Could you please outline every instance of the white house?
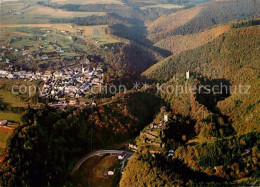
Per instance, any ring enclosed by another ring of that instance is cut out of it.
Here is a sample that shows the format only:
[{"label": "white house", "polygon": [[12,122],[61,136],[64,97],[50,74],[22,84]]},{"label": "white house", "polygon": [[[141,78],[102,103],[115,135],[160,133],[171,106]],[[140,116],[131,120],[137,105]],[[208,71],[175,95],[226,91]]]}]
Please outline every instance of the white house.
[{"label": "white house", "polygon": [[126,154],[126,152],[124,152],[118,156],[118,160],[123,160],[125,158]]},{"label": "white house", "polygon": [[174,155],[174,151],[172,150],[170,150],[168,154],[168,157],[172,157]]},{"label": "white house", "polygon": [[48,55],[45,54],[41,56],[42,61],[43,60],[47,60],[48,59]]},{"label": "white house", "polygon": [[106,173],[110,176],[113,176],[115,172],[115,168],[113,171],[108,171],[108,173]]},{"label": "white house", "polygon": [[9,79],[13,79],[14,78],[13,74],[10,73],[7,77]]}]

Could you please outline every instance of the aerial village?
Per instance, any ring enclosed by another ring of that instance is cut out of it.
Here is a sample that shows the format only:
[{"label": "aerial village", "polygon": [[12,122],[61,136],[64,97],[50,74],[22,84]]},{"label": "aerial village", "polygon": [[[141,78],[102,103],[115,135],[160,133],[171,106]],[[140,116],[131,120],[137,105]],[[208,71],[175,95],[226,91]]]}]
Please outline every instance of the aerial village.
[{"label": "aerial village", "polygon": [[63,68],[59,70],[55,71],[48,71],[42,72],[38,71],[36,72],[20,70],[22,71],[14,71],[0,70],[0,78],[14,79],[35,80],[39,80],[44,82],[42,92],[40,96],[45,98],[49,97],[56,100],[64,100],[64,95],[68,96],[72,98],[79,98],[85,95],[92,86],[99,85],[103,84],[103,69],[101,68],[84,67],[83,63],[81,67],[67,68]]},{"label": "aerial village", "polygon": [[[88,58],[78,57],[73,57],[73,59],[76,63],[76,65],[63,67],[55,70],[35,71],[26,71],[21,68],[18,70],[9,59],[0,58],[0,62],[5,65],[0,70],[0,78],[9,79],[20,79],[26,81],[41,81],[43,84],[43,88],[41,88],[39,96],[44,99],[44,97],[56,102],[49,102],[49,105],[54,106],[59,108],[63,108],[68,105],[73,106],[85,105],[85,102],[79,103],[78,98],[85,96],[92,87],[104,84],[103,83],[103,68],[96,66],[92,66],[90,60]],[[37,59],[43,61],[53,57],[51,56],[56,54],[55,52],[42,54],[43,55],[36,54],[35,52],[27,53],[24,51],[27,49],[13,49],[10,47],[2,46],[0,50],[5,52],[11,50],[18,53],[22,56],[28,56],[27,59],[28,61]]]}]

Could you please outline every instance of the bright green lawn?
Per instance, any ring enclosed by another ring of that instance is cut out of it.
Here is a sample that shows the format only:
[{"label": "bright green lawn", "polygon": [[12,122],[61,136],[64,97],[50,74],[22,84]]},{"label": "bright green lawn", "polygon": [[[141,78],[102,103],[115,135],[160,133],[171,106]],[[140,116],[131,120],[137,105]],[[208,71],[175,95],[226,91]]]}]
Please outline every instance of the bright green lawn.
[{"label": "bright green lawn", "polygon": [[2,90],[0,90],[0,97],[2,100],[4,102],[9,104],[13,107],[22,107],[26,106],[26,102],[25,102],[19,97],[18,97],[13,94],[11,93],[13,92]]},{"label": "bright green lawn", "polygon": [[0,111],[0,119],[5,120],[9,120],[17,122],[20,122],[21,115],[19,114],[8,112],[4,112]]},{"label": "bright green lawn", "polygon": [[[77,172],[76,176],[73,177],[77,184],[78,184],[82,186],[103,186],[101,187],[117,186],[118,182],[119,182],[120,170],[120,165],[118,161],[117,156],[108,156],[102,157],[98,156],[94,156],[86,161],[85,162],[80,168]],[[112,170],[116,167],[114,176],[104,176],[104,173],[110,170]]]}]

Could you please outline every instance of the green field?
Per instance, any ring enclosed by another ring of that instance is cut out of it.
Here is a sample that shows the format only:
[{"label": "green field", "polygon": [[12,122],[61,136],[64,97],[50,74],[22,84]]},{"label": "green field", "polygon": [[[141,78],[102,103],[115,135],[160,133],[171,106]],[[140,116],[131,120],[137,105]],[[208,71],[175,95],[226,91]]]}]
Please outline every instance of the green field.
[{"label": "green field", "polygon": [[9,104],[13,107],[22,107],[26,106],[26,102],[21,99],[20,97],[16,96],[13,94],[12,93],[12,92],[4,90],[0,90],[0,97],[3,102]]},{"label": "green field", "polygon": [[20,122],[21,115],[19,114],[8,112],[4,112],[0,111],[0,119],[4,120],[8,120],[18,122]]},{"label": "green field", "polygon": [[178,9],[185,8],[185,6],[176,4],[157,4],[155,5],[150,5],[141,7],[141,9],[153,8],[157,8],[170,9]]},{"label": "green field", "polygon": [[9,132],[2,132],[0,129],[0,147],[2,147],[3,148],[5,144],[5,143],[7,140],[10,134]]},{"label": "green field", "polygon": [[[120,165],[118,161],[117,156],[96,156],[89,159],[82,165],[73,178],[77,184],[84,186],[100,186],[104,187],[108,186],[116,186],[116,185],[119,181],[120,169]],[[106,176],[103,174],[110,170],[114,170],[115,168],[115,175],[111,176]]]},{"label": "green field", "polygon": [[[98,47],[110,43],[115,43],[119,41],[110,37],[112,36],[105,33],[106,25],[92,26],[78,26],[77,28],[84,30],[83,35],[76,35],[76,28],[70,28],[70,24],[21,24],[15,25],[2,25],[0,36],[1,40],[0,41],[0,45],[1,43],[5,44],[10,42],[10,45],[14,48],[20,48],[26,45],[30,44],[33,48],[34,51],[40,51],[40,47],[40,46],[44,46],[44,49],[41,49],[44,52],[56,51],[50,44],[45,45],[45,43],[48,43],[56,41],[58,45],[65,49],[65,52],[69,52],[69,50],[72,46],[81,51],[87,52],[88,48],[84,45],[76,43],[72,39],[72,37],[77,37],[88,43],[92,43]],[[46,34],[45,40],[33,40],[30,38],[37,36],[42,36]],[[64,34],[60,32],[63,30],[69,31],[69,34]],[[23,37],[20,39],[14,39],[14,37]]]},{"label": "green field", "polygon": [[11,135],[12,131],[11,129],[8,129],[4,127],[0,127],[0,154],[1,152],[6,146],[6,141],[7,141],[9,136]]},{"label": "green field", "polygon": [[91,0],[85,1],[87,0],[51,0],[52,3],[65,4],[124,4],[120,1],[122,0]]},{"label": "green field", "polygon": [[[27,2],[27,4],[31,6],[26,8],[24,7],[24,3],[21,1],[9,2],[9,1],[1,4],[1,10],[2,12],[1,16],[1,20],[2,24],[40,24],[49,23],[50,19],[55,18],[62,18],[83,17],[92,16],[94,15],[101,16],[105,14],[104,12],[85,12],[73,11],[69,11],[47,7],[41,5],[35,4],[38,2],[36,1]],[[11,15],[9,12],[11,9],[13,12]]]},{"label": "green field", "polygon": [[[72,46],[78,50],[84,52],[89,51],[86,45],[79,44],[71,40],[71,37],[75,36],[79,37],[86,42],[91,43],[99,47],[105,44],[114,43],[118,42],[118,40],[113,39],[110,35],[105,33],[106,25],[88,26],[75,26],[75,28],[70,27],[71,23],[64,24],[60,23],[53,24],[49,21],[53,18],[71,18],[75,17],[100,16],[105,15],[105,12],[91,12],[69,11],[51,8],[46,6],[38,5],[36,1],[29,0],[25,2],[30,6],[25,9],[23,1],[16,1],[12,2],[8,1],[1,4],[1,21],[0,30],[1,28],[0,37],[0,44],[9,44],[15,48],[19,48],[29,44],[33,46],[33,51],[40,51],[40,46],[47,42],[52,42],[56,41],[64,50],[66,54],[62,54],[63,56],[72,52],[70,50]],[[32,37],[45,35],[44,34],[49,35],[43,40],[31,40]],[[43,52],[47,52],[54,51],[53,46],[44,46]],[[76,33],[77,28],[78,29],[84,30],[82,36],[78,36]],[[121,3],[121,1],[113,0],[109,0],[106,4],[114,3],[116,4]],[[81,1],[84,3],[96,3],[99,1],[92,0],[90,1]],[[56,1],[53,3],[69,3],[66,1]],[[63,30],[69,31],[69,34],[64,34],[60,32]],[[52,32],[47,34],[46,30],[50,30]],[[23,37],[20,39],[15,39],[15,37]],[[12,9],[12,13],[8,12]]]}]

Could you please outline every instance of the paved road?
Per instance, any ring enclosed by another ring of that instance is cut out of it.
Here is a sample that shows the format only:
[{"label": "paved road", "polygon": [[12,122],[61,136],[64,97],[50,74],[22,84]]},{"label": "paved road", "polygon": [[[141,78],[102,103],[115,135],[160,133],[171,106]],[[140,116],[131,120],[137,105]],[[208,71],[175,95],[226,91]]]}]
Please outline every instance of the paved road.
[{"label": "paved road", "polygon": [[90,157],[106,154],[115,154],[119,155],[123,153],[124,152],[126,152],[127,156],[132,156],[133,152],[120,150],[98,150],[100,151],[95,151],[88,154],[79,160],[79,161],[74,167],[71,173],[71,175],[73,175],[87,159],[92,158]]}]

